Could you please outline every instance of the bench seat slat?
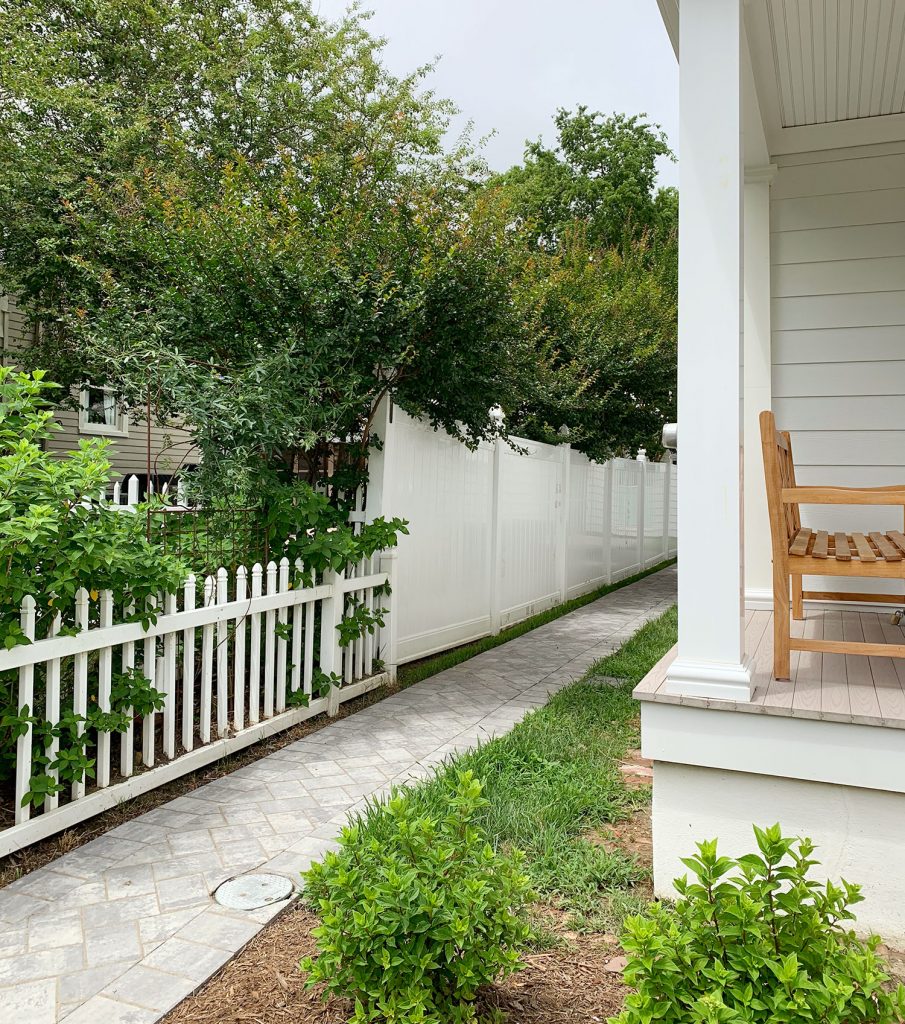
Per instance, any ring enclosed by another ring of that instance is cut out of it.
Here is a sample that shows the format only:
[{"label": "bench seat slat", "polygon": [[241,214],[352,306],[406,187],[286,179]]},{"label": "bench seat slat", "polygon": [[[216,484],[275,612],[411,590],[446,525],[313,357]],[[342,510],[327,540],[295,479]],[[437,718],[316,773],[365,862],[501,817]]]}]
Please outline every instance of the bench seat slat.
[{"label": "bench seat slat", "polygon": [[870,539],[877,548],[881,556],[887,561],[901,561],[903,557],[902,552],[898,550],[894,544],[884,534],[877,532],[873,532],[869,534]]},{"label": "bench seat slat", "polygon": [[887,535],[890,540],[894,543],[899,550],[905,553],[905,535],[900,531],[889,531]]},{"label": "bench seat slat", "polygon": [[875,562],[877,559],[867,540],[863,534],[858,532],[854,532],[850,535],[859,557],[862,562]]},{"label": "bench seat slat", "polygon": [[795,556],[802,556],[806,555],[809,542],[813,532],[808,528],[800,528],[790,547],[790,555]]},{"label": "bench seat slat", "polygon": [[835,542],[835,558],[839,561],[851,561],[851,551],[846,533],[837,532],[834,534]]}]

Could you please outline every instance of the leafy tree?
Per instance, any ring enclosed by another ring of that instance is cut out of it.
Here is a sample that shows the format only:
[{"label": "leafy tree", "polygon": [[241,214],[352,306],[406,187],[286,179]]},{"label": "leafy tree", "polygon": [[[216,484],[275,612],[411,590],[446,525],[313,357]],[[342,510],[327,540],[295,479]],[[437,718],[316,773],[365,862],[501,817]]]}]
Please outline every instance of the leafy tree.
[{"label": "leafy tree", "polygon": [[556,116],[557,144],[549,149],[540,141],[528,144],[523,164],[492,180],[491,188],[507,207],[526,245],[520,271],[520,296],[534,338],[548,349],[548,367],[527,381],[521,402],[510,411],[510,428],[534,438],[556,442],[564,425],[573,444],[595,459],[632,454],[641,445],[656,454],[662,423],[674,417],[677,339],[677,192],[656,187],[656,159],[671,156],[664,134],[638,116],[614,115],[608,118],[580,107],[574,112],[560,110]]},{"label": "leafy tree", "polygon": [[164,422],[181,416],[197,431],[208,493],[259,494],[262,478],[308,466],[316,476],[335,454],[337,440],[353,441],[352,469],[361,465],[374,408],[384,393],[470,443],[494,432],[486,410],[497,401],[514,403],[520,370],[534,363],[511,292],[511,232],[473,187],[476,168],[465,146],[446,156],[441,148],[449,107],[419,89],[425,68],[405,80],[390,76],[359,12],[331,25],[317,17],[306,0],[92,0],[26,0],[0,15],[7,58],[0,73],[0,241],[1,285],[17,294],[44,331],[32,358],[68,383],[112,384],[131,407]]},{"label": "leafy tree", "polygon": [[555,118],[558,142],[549,148],[540,139],[527,145],[523,164],[514,167],[495,181],[508,193],[514,208],[534,240],[549,250],[555,250],[577,221],[585,226],[587,244],[595,248],[618,245],[646,234],[668,240],[677,225],[677,192],[671,188],[656,189],[658,157],[673,158],[664,133],[644,120],[644,115],[615,114],[608,117],[580,106],[573,112],[560,108]]},{"label": "leafy tree", "polygon": [[533,309],[533,331],[553,348],[551,373],[536,377],[522,404],[511,412],[510,428],[515,432],[552,443],[563,440],[559,429],[566,425],[571,444],[599,462],[615,456],[633,456],[640,445],[656,452],[663,423],[675,417],[675,395],[677,304],[674,278],[675,248],[655,248],[644,236],[620,248],[592,248],[582,224],[566,230],[555,253],[535,252],[526,262],[521,285],[530,293],[524,301]]}]

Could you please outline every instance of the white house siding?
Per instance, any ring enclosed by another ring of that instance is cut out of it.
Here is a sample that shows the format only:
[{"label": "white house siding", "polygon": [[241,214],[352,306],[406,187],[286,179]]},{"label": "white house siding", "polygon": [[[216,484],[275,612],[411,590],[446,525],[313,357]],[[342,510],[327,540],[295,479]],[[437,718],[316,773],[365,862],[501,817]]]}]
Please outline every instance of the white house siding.
[{"label": "white house siding", "polygon": [[[191,465],[200,461],[190,433],[183,429],[152,426],[150,444],[153,475],[169,475],[181,465]],[[34,339],[33,330],[27,326],[26,319],[11,297],[1,296],[0,301],[0,365],[12,365],[21,360],[22,352],[30,346]],[[146,424],[140,423],[129,423],[128,437],[111,437],[111,462],[115,471],[123,475],[147,473],[148,440]],[[94,434],[82,434],[79,429],[79,418],[76,410],[61,410],[54,416],[62,428],[47,443],[47,450],[62,453],[77,447],[79,439],[84,436],[99,436]]]},{"label": "white house siding", "polygon": [[[905,142],[843,150],[833,150],[781,157],[771,196],[772,330],[773,406],[780,428],[791,430],[800,484],[866,486],[905,483]],[[807,525],[827,529],[902,529],[902,511],[888,508],[845,508],[831,507],[803,509]],[[885,585],[852,580],[847,590],[872,590]],[[890,582],[884,589],[900,594],[903,585]]]}]

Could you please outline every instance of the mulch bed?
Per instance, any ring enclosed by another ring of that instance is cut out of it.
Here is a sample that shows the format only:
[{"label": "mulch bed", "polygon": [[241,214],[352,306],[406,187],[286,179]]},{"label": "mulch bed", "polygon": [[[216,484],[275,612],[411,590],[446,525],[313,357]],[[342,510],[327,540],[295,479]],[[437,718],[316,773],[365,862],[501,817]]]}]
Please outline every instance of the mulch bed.
[{"label": "mulch bed", "polygon": [[[299,961],[316,950],[310,930],[317,926],[317,916],[297,902],[259,933],[244,949],[197,991],[162,1019],[165,1024],[346,1024],[352,1008],[346,1000],[322,1001],[320,989],[306,989]],[[502,1011],[508,1024],[596,1024],[621,1011],[626,990],[621,974],[625,959],[614,935],[605,933],[579,933],[569,929],[569,914],[541,904],[535,908],[538,923],[559,940],[554,947],[527,954],[525,969],[481,993],[480,1012]],[[652,846],[649,808],[637,811],[630,818],[588,835],[588,839],[634,855],[642,864],[650,868]],[[640,752],[632,752],[625,761],[639,763]]]},{"label": "mulch bed", "polygon": [[[306,989],[298,961],[316,950],[310,931],[318,923],[315,915],[296,903],[261,932],[201,988],[162,1019],[165,1024],[345,1024],[351,1012],[351,1003],[336,998],[323,1003],[319,989]],[[602,1022],[620,1010],[626,989],[622,983],[620,951],[613,936],[564,936],[557,913],[539,908],[543,925],[563,936],[562,947],[528,954],[524,970],[482,993],[479,1009],[485,1013],[493,1009],[505,1012],[508,1024],[572,1024]]]}]

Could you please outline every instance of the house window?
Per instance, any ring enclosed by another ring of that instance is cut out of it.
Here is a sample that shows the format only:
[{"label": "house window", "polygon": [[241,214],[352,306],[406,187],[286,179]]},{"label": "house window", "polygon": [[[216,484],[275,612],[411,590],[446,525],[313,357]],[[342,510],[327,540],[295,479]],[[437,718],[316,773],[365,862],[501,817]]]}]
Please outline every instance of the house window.
[{"label": "house window", "polygon": [[126,414],[120,407],[113,392],[107,389],[88,386],[81,390],[79,421],[80,433],[113,436],[128,436],[128,422]]}]

